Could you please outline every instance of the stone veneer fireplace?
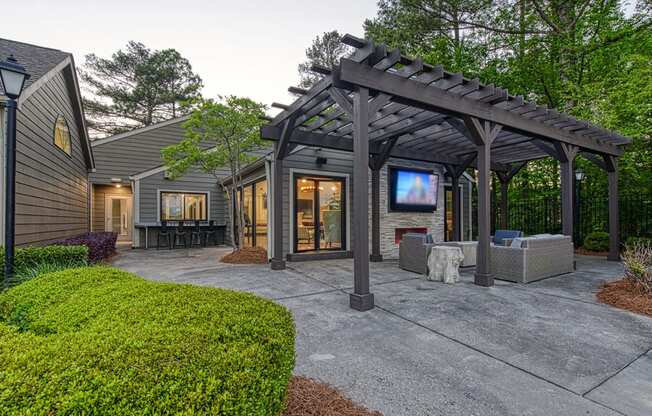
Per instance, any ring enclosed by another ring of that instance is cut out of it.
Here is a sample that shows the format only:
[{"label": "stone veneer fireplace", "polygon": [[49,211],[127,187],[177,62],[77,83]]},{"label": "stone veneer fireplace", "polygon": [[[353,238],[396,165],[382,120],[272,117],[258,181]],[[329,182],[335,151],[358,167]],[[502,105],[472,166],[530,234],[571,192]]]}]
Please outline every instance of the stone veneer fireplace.
[{"label": "stone veneer fireplace", "polygon": [[[388,166],[381,168],[380,179],[380,249],[383,259],[398,259],[398,242],[397,237],[405,232],[423,232],[430,233],[435,241],[443,241],[445,224],[444,223],[444,173],[439,165],[430,165],[434,172],[440,175],[437,210],[429,213],[413,212],[389,212],[388,191]],[[389,165],[417,168],[424,168],[424,164],[411,164],[405,161],[395,162],[390,160]]]}]

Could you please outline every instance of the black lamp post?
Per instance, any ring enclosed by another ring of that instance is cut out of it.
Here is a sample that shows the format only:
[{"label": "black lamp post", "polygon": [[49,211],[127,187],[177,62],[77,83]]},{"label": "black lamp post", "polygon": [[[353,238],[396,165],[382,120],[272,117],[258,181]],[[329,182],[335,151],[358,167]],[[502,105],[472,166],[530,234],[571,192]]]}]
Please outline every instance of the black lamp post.
[{"label": "black lamp post", "polygon": [[580,208],[581,184],[585,177],[585,172],[581,168],[577,168],[575,172],[576,185],[575,188],[576,193],[575,198],[575,205],[574,209],[575,215],[575,224],[574,228],[575,232],[575,244],[578,248],[581,244],[580,239],[581,235],[581,231],[580,229],[581,225]]},{"label": "black lamp post", "polygon": [[7,112],[7,123],[5,167],[5,247],[4,270],[4,288],[6,289],[13,274],[15,235],[15,179],[16,157],[16,121],[17,101],[29,76],[23,67],[19,65],[11,54],[6,61],[0,62],[0,79],[4,92],[8,99],[5,105]]}]

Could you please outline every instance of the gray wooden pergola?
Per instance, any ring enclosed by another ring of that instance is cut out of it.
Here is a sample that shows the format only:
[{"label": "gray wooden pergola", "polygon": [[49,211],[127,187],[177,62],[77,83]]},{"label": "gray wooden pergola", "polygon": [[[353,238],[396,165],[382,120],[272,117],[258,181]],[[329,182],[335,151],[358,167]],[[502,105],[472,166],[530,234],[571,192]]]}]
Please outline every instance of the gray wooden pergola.
[{"label": "gray wooden pergola", "polygon": [[[562,216],[563,234],[573,236],[573,161],[579,153],[608,172],[609,202],[610,260],[619,259],[618,180],[617,159],[630,139],[586,122],[533,103],[491,84],[486,85],[462,75],[403,56],[398,49],[389,50],[385,45],[347,35],[341,40],[355,51],[335,68],[312,67],[324,77],[308,90],[292,87],[288,90],[301,96],[290,105],[273,104],[283,110],[261,129],[262,137],[275,141],[275,160],[273,164],[274,189],[282,189],[283,158],[298,144],[353,152],[353,210],[355,221],[353,225],[354,291],[350,296],[350,306],[361,311],[373,308],[373,295],[369,289],[369,262],[382,260],[380,253],[379,177],[381,169],[389,157],[442,164],[452,179],[453,201],[453,236],[461,239],[458,179],[469,166],[477,169],[478,208],[478,245],[475,284],[492,287],[494,281],[489,269],[490,243],[490,172],[495,171],[501,183],[501,210],[507,212],[507,192],[509,181],[528,161],[549,157],[559,160],[561,170]],[[271,268],[284,268],[282,232],[274,232]],[[276,230],[282,230],[282,198],[273,196],[273,224]],[[371,175],[372,224],[370,257],[368,224],[369,210],[368,193],[356,190],[368,189],[369,171]]]}]

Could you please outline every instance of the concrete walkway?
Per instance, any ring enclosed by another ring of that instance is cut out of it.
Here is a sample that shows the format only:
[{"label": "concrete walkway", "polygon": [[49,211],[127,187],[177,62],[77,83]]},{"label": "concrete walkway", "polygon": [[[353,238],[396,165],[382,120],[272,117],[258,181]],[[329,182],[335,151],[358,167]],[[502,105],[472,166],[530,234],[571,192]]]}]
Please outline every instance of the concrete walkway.
[{"label": "concrete walkway", "polygon": [[216,259],[229,250],[209,248],[177,251],[126,251],[114,260],[115,265],[150,279],[243,290],[275,300],[293,311],[297,328],[297,358],[296,373],[313,377],[337,386],[354,400],[387,415],[652,415],[652,319],[616,309],[597,303],[594,294],[601,282],[619,278],[623,266],[599,258],[579,257],[577,273],[525,285],[499,282],[492,288],[473,286],[471,273],[463,273],[463,281],[455,285],[427,282],[415,274],[400,270],[394,262],[371,264],[371,281],[378,308],[363,314],[348,308],[348,293],[352,285],[352,260],[289,263],[286,271],[271,271],[268,266],[237,266],[220,263]]}]

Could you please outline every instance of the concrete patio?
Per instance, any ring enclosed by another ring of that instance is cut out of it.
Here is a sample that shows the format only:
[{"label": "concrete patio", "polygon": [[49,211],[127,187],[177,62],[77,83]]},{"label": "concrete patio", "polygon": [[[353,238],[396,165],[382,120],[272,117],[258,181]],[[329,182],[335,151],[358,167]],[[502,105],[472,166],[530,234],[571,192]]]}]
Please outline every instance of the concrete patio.
[{"label": "concrete patio", "polygon": [[368,312],[358,312],[350,308],[348,295],[352,286],[352,260],[337,260],[288,264],[287,270],[271,271],[267,265],[254,266],[226,265],[216,260],[230,249],[206,248],[193,250],[159,251],[130,250],[121,253],[114,261],[114,265],[151,279],[248,291],[274,300],[292,309],[297,327],[297,374],[313,377],[337,386],[354,400],[387,415],[652,415],[652,319],[616,309],[597,303],[594,294],[601,282],[618,278],[622,271],[622,265],[599,258],[577,257],[577,273],[525,285],[497,281],[493,288],[474,286],[472,272],[463,272],[463,282],[453,285],[423,281],[417,274],[400,270],[394,262],[370,263],[371,291],[376,296],[376,308]]}]

